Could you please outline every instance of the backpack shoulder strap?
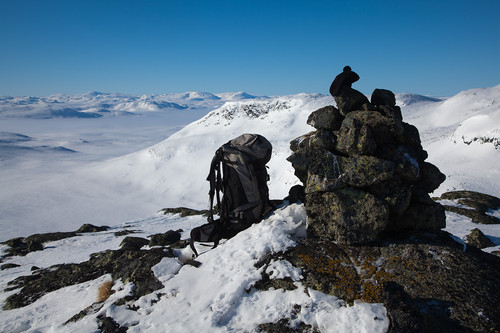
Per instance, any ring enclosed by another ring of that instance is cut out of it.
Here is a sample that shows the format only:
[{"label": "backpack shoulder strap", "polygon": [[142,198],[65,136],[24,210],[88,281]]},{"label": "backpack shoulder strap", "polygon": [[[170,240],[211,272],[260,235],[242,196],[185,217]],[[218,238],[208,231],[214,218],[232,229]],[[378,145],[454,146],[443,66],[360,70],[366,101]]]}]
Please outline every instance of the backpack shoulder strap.
[{"label": "backpack shoulder strap", "polygon": [[217,203],[218,207],[220,207],[220,192],[222,188],[221,169],[220,165],[222,161],[223,156],[223,152],[222,147],[216,151],[215,155],[212,160],[209,173],[207,179],[210,185],[209,194],[209,211],[207,219],[209,223],[214,223],[213,216],[214,198],[216,195]]}]

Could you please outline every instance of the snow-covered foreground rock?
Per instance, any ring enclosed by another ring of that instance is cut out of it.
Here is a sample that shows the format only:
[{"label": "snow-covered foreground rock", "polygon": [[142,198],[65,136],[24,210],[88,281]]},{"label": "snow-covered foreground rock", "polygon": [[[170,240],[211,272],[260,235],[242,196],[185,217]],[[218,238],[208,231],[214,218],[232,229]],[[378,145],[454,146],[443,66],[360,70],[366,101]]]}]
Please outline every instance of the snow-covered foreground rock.
[{"label": "snow-covered foreground rock", "polygon": [[[494,325],[499,316],[495,300],[498,293],[496,275],[500,274],[500,260],[464,243],[459,244],[446,234],[423,234],[392,243],[361,247],[344,247],[314,239],[306,239],[306,216],[303,204],[281,205],[271,216],[212,249],[197,244],[202,253],[196,260],[202,264],[198,267],[186,264],[193,254],[188,246],[174,249],[174,256],[167,256],[150,268],[151,272],[162,285],[141,297],[134,296],[139,288],[134,277],[116,280],[114,271],[73,284],[69,275],[62,288],[55,290],[47,288],[43,296],[34,298],[25,306],[0,310],[0,330],[7,332],[96,332],[108,327],[127,328],[131,332],[181,332],[199,330],[210,332],[240,331],[245,332],[268,331],[274,329],[295,329],[299,332],[387,332],[390,326],[407,328],[438,327],[475,327],[475,332]],[[186,240],[191,229],[204,223],[206,218],[200,215],[182,217],[177,214],[159,214],[112,227],[106,231],[83,234],[44,244],[44,250],[4,259],[0,273],[0,301],[5,307],[13,296],[28,292],[26,284],[10,290],[11,282],[23,276],[32,276],[31,280],[44,287],[44,277],[66,265],[83,264],[98,251],[123,251],[122,261],[115,263],[116,268],[131,265],[134,251],[151,251],[163,248],[146,246],[139,250],[119,250],[127,236],[145,238],[165,231],[182,229],[181,238]],[[470,227],[480,227],[487,235],[498,234],[498,225],[481,226],[458,214],[448,213],[448,231],[459,235]],[[98,301],[99,287],[107,281],[112,281],[111,295],[105,301]],[[491,251],[500,249],[498,238],[492,237],[498,246],[484,250]],[[92,276],[93,271],[81,271],[85,275]],[[166,253],[172,251],[167,247],[163,247]]]},{"label": "snow-covered foreground rock", "polygon": [[[163,291],[168,295],[159,301],[152,310],[146,309],[147,318],[131,329],[134,332],[170,330],[175,331],[194,331],[202,327],[210,331],[253,331],[258,324],[271,323],[290,316],[295,304],[302,309],[296,314],[297,322],[303,322],[321,328],[329,327],[333,323],[344,323],[344,327],[361,332],[383,332],[389,324],[382,305],[357,304],[353,307],[345,307],[344,302],[334,297],[311,291],[309,295],[299,281],[301,272],[286,262],[275,262],[272,266],[267,268],[272,277],[289,277],[297,283],[298,288],[293,291],[274,290],[258,291],[251,288],[261,277],[263,267],[258,268],[258,263],[266,254],[281,252],[294,245],[296,236],[303,236],[305,231],[305,212],[301,206],[294,205],[279,211],[272,217],[236,236],[223,245],[202,255],[199,260],[203,264],[198,268],[186,267],[168,282],[168,287]],[[133,323],[133,312],[123,318],[127,324]],[[350,326],[353,320],[359,321],[357,327]],[[160,270],[169,270],[161,266]],[[186,313],[197,314],[187,316]],[[341,309],[337,312],[331,310]]]},{"label": "snow-covered foreground rock", "polygon": [[[272,216],[213,249],[203,253],[197,260],[203,264],[198,268],[180,263],[191,255],[190,249],[178,250],[178,258],[165,258],[152,269],[156,277],[164,284],[164,288],[142,297],[132,304],[118,305],[114,303],[133,291],[133,284],[115,280],[112,296],[102,304],[95,304],[99,285],[110,279],[109,275],[52,292],[25,307],[1,312],[0,330],[7,332],[47,332],[51,331],[86,332],[98,330],[98,317],[110,317],[122,327],[129,327],[130,332],[180,332],[200,330],[214,332],[239,331],[253,331],[261,324],[276,322],[283,318],[295,318],[292,326],[302,323],[325,331],[350,332],[385,332],[389,324],[384,305],[359,302],[350,307],[342,300],[305,287],[301,281],[302,272],[286,261],[273,261],[265,267],[258,263],[267,255],[282,252],[296,245],[297,240],[305,236],[305,215],[304,206],[295,204],[277,210]],[[15,257],[9,260],[22,266],[2,271],[0,286],[2,290],[6,288],[7,282],[20,275],[28,274],[31,266],[45,267],[57,264],[86,261],[91,253],[105,249],[117,249],[122,238],[113,236],[116,231],[134,229],[137,233],[133,236],[143,236],[165,231],[165,228],[182,228],[187,231],[203,222],[203,216],[181,218],[177,215],[155,216],[112,228],[109,232],[71,238],[47,244],[44,251],[31,253],[25,257]],[[264,270],[273,279],[291,278],[296,290],[269,289],[263,292],[252,287],[261,279]],[[73,323],[63,324],[73,316],[93,304],[98,310]],[[0,302],[4,299],[17,290],[1,294]]]}]

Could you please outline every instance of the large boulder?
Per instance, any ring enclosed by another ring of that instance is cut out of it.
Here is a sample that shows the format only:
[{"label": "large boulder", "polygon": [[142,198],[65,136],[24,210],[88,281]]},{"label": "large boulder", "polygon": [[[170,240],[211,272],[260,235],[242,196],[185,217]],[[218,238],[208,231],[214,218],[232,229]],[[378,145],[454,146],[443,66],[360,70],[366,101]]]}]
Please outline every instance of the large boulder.
[{"label": "large boulder", "polygon": [[332,132],[321,129],[318,130],[311,132],[300,137],[290,142],[290,148],[292,151],[305,150],[321,149],[326,150],[334,150],[336,141],[336,136]]},{"label": "large boulder", "polygon": [[309,173],[307,177],[307,180],[305,189],[305,193],[308,194],[316,192],[330,192],[335,190],[339,188],[345,187],[347,185],[339,178],[333,178],[322,175],[315,174]]},{"label": "large boulder", "polygon": [[302,271],[302,283],[307,287],[336,297],[352,305],[359,300],[366,303],[382,303],[390,320],[389,332],[497,332],[500,328],[500,313],[498,306],[500,299],[500,289],[498,283],[500,276],[500,258],[470,246],[465,247],[452,239],[449,234],[443,231],[436,232],[419,232],[402,239],[391,239],[375,244],[355,246],[332,242],[325,239],[310,237],[301,241],[285,253],[268,259],[268,261],[285,259]]},{"label": "large boulder", "polygon": [[340,174],[338,160],[337,156],[329,151],[324,149],[301,149],[296,151],[286,159],[291,163],[295,170],[295,175],[301,180],[304,185],[307,183],[307,178],[309,173],[320,175],[329,178],[338,178]]},{"label": "large boulder", "polygon": [[346,87],[342,90],[342,94],[334,97],[336,103],[341,115],[345,116],[347,114],[352,111],[358,110],[362,110],[368,106],[369,102],[366,96],[360,92],[354,89]]},{"label": "large boulder", "polygon": [[293,153],[287,160],[292,163],[296,174],[306,185],[310,174],[317,175],[321,178],[330,179],[337,179],[349,185],[356,187],[366,187],[387,180],[393,176],[394,172],[394,163],[373,156],[359,155],[355,155],[348,157],[339,156],[325,150],[318,149],[317,151],[311,150],[306,151],[302,150]]},{"label": "large boulder", "polygon": [[337,190],[333,192],[319,192],[306,195],[308,220],[307,229],[308,237],[320,237],[338,241],[344,244],[364,244],[376,240],[379,234],[384,231],[388,223],[389,215],[389,210],[386,203],[369,193],[356,188],[346,187]]},{"label": "large boulder", "polygon": [[391,212],[397,216],[401,216],[409,206],[411,198],[412,193],[411,189],[411,185],[406,184],[399,176],[394,176],[389,179],[380,183],[370,186],[368,191],[384,201],[390,206]]},{"label": "large boulder", "polygon": [[392,162],[381,159],[374,156],[358,155],[354,155],[349,157],[338,157],[340,169],[340,179],[347,184],[352,186],[361,188],[371,186],[390,179],[394,173],[394,165]]},{"label": "large boulder", "polygon": [[395,138],[402,135],[404,131],[402,123],[391,117],[387,117],[376,111],[353,111],[346,115],[342,123],[342,127],[352,128],[353,127],[358,127],[364,125],[368,126],[373,130],[374,138],[377,144],[383,144],[391,142],[395,142]]},{"label": "large boulder", "polygon": [[362,155],[372,155],[376,150],[376,142],[374,141],[372,131],[370,127],[365,125],[359,125],[361,126],[349,127],[342,127],[337,133],[337,140],[335,148],[338,151],[344,154],[349,155],[355,154]]},{"label": "large boulder", "polygon": [[438,203],[434,202],[431,204],[425,204],[418,202],[411,202],[409,206],[402,215],[390,225],[387,231],[392,234],[397,234],[399,233],[405,235],[413,232],[416,230],[437,231],[446,227],[446,220],[444,207]]},{"label": "large boulder", "polygon": [[317,129],[324,129],[332,131],[336,131],[340,128],[343,118],[338,109],[333,106],[327,106],[317,110],[310,114],[308,118],[307,123]]},{"label": "large boulder", "polygon": [[392,106],[396,106],[396,99],[394,93],[389,90],[383,89],[375,89],[372,94],[371,97],[371,102],[373,105]]}]

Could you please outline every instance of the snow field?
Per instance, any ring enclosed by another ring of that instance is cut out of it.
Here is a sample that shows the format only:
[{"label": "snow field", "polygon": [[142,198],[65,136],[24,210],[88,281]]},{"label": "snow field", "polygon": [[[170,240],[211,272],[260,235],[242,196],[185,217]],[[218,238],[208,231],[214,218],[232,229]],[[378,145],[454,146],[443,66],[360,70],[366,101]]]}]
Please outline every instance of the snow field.
[{"label": "snow field", "polygon": [[[310,113],[323,106],[334,104],[332,97],[315,94],[302,94],[272,98],[257,98],[239,93],[217,94],[189,93],[166,96],[145,96],[139,100],[123,101],[124,96],[107,95],[104,102],[118,105],[115,113],[97,119],[35,119],[50,114],[51,108],[39,101],[30,108],[22,105],[11,109],[5,102],[0,108],[0,128],[0,230],[2,240],[40,232],[76,230],[83,223],[112,226],[107,232],[83,235],[46,244],[45,250],[7,259],[3,263],[16,263],[22,266],[0,272],[0,289],[5,290],[8,282],[21,275],[31,275],[31,266],[44,267],[62,263],[83,262],[93,253],[108,249],[117,249],[123,237],[115,237],[114,231],[135,230],[134,236],[143,237],[168,230],[183,229],[182,239],[188,238],[190,230],[205,223],[205,217],[154,214],[162,208],[181,206],[202,209],[208,207],[208,184],[205,180],[213,154],[220,145],[243,133],[260,133],[273,143],[273,155],[269,165],[271,198],[283,198],[291,187],[298,182],[288,161],[290,140],[314,130],[306,122]],[[86,332],[97,330],[97,315],[109,315],[132,332],[198,331],[202,326],[206,332],[251,331],[259,324],[291,317],[293,325],[301,322],[317,327],[323,332],[385,332],[389,322],[383,305],[357,302],[349,307],[340,299],[305,288],[300,281],[302,272],[286,261],[273,261],[266,267],[254,266],[264,254],[283,251],[295,244],[297,238],[305,235],[305,214],[303,206],[291,205],[282,208],[269,218],[213,249],[206,248],[198,260],[203,263],[198,269],[181,263],[192,256],[189,248],[176,251],[178,258],[166,258],[153,268],[155,274],[166,287],[136,301],[137,311],[112,303],[132,291],[133,285],[114,280],[114,294],[95,309],[95,313],[63,327],[64,322],[96,301],[98,286],[111,277],[107,276],[49,293],[27,307],[8,311],[0,310],[0,332]],[[404,121],[416,126],[420,132],[423,146],[429,153],[428,161],[439,167],[448,178],[432,196],[437,196],[446,191],[465,189],[500,196],[500,152],[492,142],[499,138],[500,85],[491,88],[473,89],[445,99],[416,98],[412,95],[399,95]],[[484,251],[500,250],[500,225],[477,225],[462,216],[447,212],[447,230],[460,242],[474,228],[478,228],[497,245]],[[298,288],[292,291],[274,290],[261,291],[251,288],[264,270],[273,278],[290,277]],[[74,99],[75,107],[95,111],[100,94],[96,93]],[[156,111],[168,106],[167,100],[188,107],[168,115]],[[125,116],[128,102],[145,112],[140,116]],[[23,112],[30,119],[8,118]],[[0,293],[1,302],[16,291]],[[59,100],[68,103],[74,98],[60,95]],[[79,152],[75,153],[64,152],[59,145]]]}]

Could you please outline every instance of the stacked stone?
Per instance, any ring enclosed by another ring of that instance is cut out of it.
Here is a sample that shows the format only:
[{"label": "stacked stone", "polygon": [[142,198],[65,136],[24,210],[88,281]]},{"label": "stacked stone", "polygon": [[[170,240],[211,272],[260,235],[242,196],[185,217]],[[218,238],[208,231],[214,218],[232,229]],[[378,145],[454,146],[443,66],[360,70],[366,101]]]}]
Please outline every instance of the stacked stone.
[{"label": "stacked stone", "polygon": [[445,227],[445,215],[443,207],[430,198],[428,193],[432,192],[446,179],[436,166],[426,162],[427,152],[423,150],[417,128],[402,121],[401,111],[392,92],[384,89],[376,89],[371,96],[371,103],[361,92],[352,89],[336,98],[337,107],[327,106],[312,113],[307,122],[317,130],[291,141],[292,155],[288,158],[295,170],[295,174],[303,183],[306,196],[305,204],[308,217],[307,237],[320,237],[350,245],[366,244],[377,240],[386,235],[406,235],[423,230],[438,230]]}]

